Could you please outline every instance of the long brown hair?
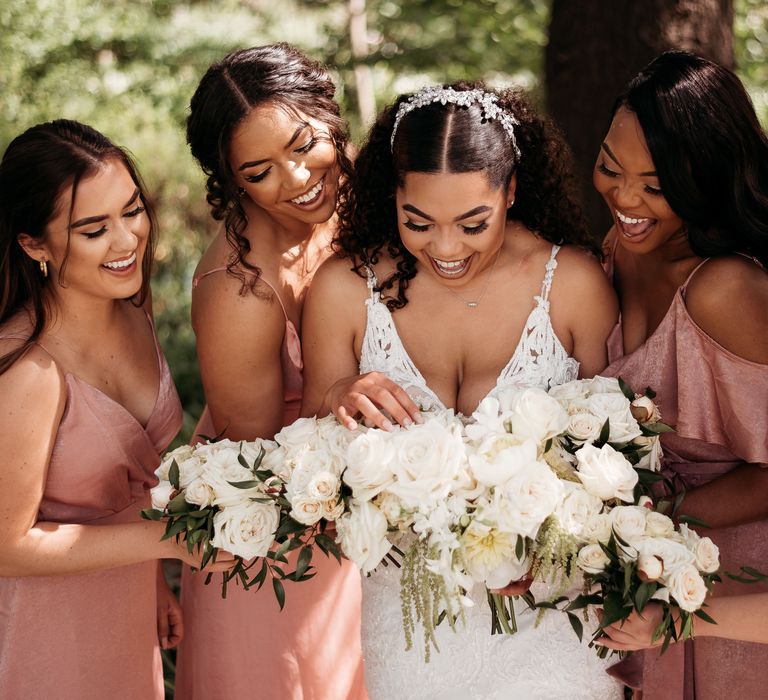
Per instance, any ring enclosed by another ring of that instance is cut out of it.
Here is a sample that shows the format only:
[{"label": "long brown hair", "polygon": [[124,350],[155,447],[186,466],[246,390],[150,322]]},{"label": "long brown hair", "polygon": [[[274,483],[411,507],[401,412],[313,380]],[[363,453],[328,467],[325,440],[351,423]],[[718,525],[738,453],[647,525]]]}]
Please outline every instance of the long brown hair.
[{"label": "long brown hair", "polygon": [[[21,346],[0,357],[0,375],[30,348],[45,328],[51,314],[46,287],[53,282],[41,274],[38,263],[25,253],[18,241],[20,233],[39,240],[45,239],[47,225],[57,214],[57,204],[63,192],[72,187],[69,207],[70,219],[80,181],[96,172],[109,160],[117,160],[125,166],[140,191],[150,223],[150,230],[147,248],[142,264],[142,286],[132,300],[135,305],[142,305],[148,296],[156,233],[156,221],[142,181],[129,154],[90,126],[72,120],[57,120],[33,126],[18,136],[9,144],[0,163],[0,326],[24,309],[30,314],[33,325],[32,332]],[[67,262],[68,246],[62,266],[62,272]]]}]

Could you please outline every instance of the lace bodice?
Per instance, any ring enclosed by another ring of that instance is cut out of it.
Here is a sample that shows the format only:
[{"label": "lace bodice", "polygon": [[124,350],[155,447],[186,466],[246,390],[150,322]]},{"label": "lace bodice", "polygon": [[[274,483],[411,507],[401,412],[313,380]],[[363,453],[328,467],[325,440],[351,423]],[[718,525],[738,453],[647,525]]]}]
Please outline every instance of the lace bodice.
[{"label": "lace bodice", "polygon": [[[536,615],[520,603],[516,604],[519,631],[515,636],[490,635],[491,620],[482,585],[470,593],[476,605],[466,610],[465,625],[452,632],[446,623],[436,629],[440,653],[433,652],[429,664],[416,637],[414,650],[406,651],[401,619],[400,570],[392,566],[380,568],[363,581],[362,634],[366,679],[370,700],[575,700],[617,700],[623,697],[621,685],[604,672],[613,662],[598,659],[593,649],[579,643],[565,615],[550,613],[536,626]],[[546,267],[540,294],[534,297],[534,304],[515,350],[488,395],[513,384],[544,387],[577,379],[578,362],[568,355],[554,332],[549,315],[549,295],[560,246],[554,246]],[[424,408],[444,406],[427,385],[425,379],[406,352],[393,321],[392,315],[375,290],[378,281],[370,269],[368,275],[367,323],[359,367],[361,372],[380,371],[399,384]],[[554,594],[548,585],[536,583],[533,588],[536,599],[543,600]]]},{"label": "lace bodice", "polygon": [[[540,294],[533,297],[534,305],[526,321],[521,337],[510,359],[501,371],[488,396],[492,396],[501,389],[512,385],[533,386],[544,388],[577,379],[579,363],[568,355],[554,332],[549,315],[549,296],[560,246],[554,245],[546,266]],[[409,356],[399,336],[391,313],[376,290],[378,282],[372,269],[368,268],[367,322],[359,365],[361,373],[376,371],[385,374],[404,389],[426,409],[433,407],[444,408],[442,402],[428,386],[424,378]]]}]

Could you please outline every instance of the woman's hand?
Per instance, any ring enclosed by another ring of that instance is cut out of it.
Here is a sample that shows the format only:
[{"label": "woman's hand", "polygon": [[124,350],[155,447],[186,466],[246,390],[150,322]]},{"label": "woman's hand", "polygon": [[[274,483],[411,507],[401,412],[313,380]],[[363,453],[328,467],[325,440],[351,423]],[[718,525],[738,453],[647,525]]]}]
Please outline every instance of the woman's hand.
[{"label": "woman's hand", "polygon": [[162,649],[170,649],[176,647],[183,638],[184,630],[182,609],[176,597],[167,584],[163,571],[162,560],[158,562],[157,585],[157,624],[158,638]]},{"label": "woman's hand", "polygon": [[236,560],[235,556],[223,550],[218,550],[215,562],[209,561],[202,570],[200,566],[202,554],[196,551],[190,553],[187,548],[187,544],[182,541],[176,542],[174,537],[164,541],[169,543],[170,551],[164,555],[167,558],[175,558],[179,559],[193,568],[207,573],[211,572],[213,573],[226,571],[230,569],[234,566]]},{"label": "woman's hand", "polygon": [[372,372],[362,375],[355,375],[339,380],[327,390],[323,404],[332,411],[341,424],[351,430],[357,427],[356,416],[362,416],[369,424],[390,432],[394,427],[391,421],[384,412],[401,425],[406,427],[414,423],[422,423],[423,419],[418,407],[406,392],[394,382],[379,372]]},{"label": "woman's hand", "polygon": [[[661,645],[664,640],[663,636],[652,642],[653,633],[662,621],[664,613],[662,605],[655,603],[649,603],[644,609],[642,614],[634,610],[626,620],[607,626],[603,631],[604,636],[597,641],[601,645],[614,650],[625,651],[633,651],[650,648]],[[597,614],[601,617],[601,610]]]},{"label": "woman's hand", "polygon": [[491,589],[490,593],[508,596],[516,596],[525,594],[530,588],[534,578],[527,572],[522,578],[516,581],[513,581],[503,588],[495,589]]}]

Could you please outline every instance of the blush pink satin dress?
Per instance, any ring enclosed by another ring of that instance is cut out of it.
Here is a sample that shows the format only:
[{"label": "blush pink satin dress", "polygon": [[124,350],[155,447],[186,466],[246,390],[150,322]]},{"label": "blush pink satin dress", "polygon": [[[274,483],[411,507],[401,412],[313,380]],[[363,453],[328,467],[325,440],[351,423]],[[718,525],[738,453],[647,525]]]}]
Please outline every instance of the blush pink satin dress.
[{"label": "blush pink satin dress", "polygon": [[[349,561],[342,560],[342,565],[318,552],[312,561],[318,574],[311,580],[299,583],[285,582],[286,601],[284,610],[280,610],[269,580],[259,592],[229,585],[226,600],[221,597],[220,577],[214,576],[209,586],[204,584],[205,577],[184,566],[182,576],[182,604],[184,611],[185,636],[178,652],[175,700],[363,700],[367,697],[364,681],[360,635],[361,586],[359,573]],[[273,290],[284,311],[286,323],[282,349],[284,424],[288,425],[299,417],[303,382],[300,338],[274,286],[261,277]],[[197,427],[196,434],[212,436],[215,432],[206,409]],[[223,271],[218,268],[205,274]]]},{"label": "blush pink satin dress", "polygon": [[[665,472],[687,490],[707,483],[744,463],[768,465],[768,367],[734,355],[705,334],[689,316],[685,303],[686,287],[704,261],[696,268],[676,294],[662,322],[644,344],[628,355],[624,355],[621,323],[616,326],[608,341],[609,366],[603,375],[623,377],[637,392],[649,385],[656,393],[663,420],[677,428],[675,433],[662,436]],[[633,688],[642,688],[642,700],[710,700],[759,698],[768,697],[768,646],[710,638],[703,638],[671,646],[662,656],[655,650],[631,655],[611,670]],[[723,571],[737,572],[743,564],[765,571],[768,566],[768,520],[705,532],[719,546]],[[724,582],[715,586],[715,595],[749,594],[768,590],[768,586],[740,584],[724,577]]]},{"label": "blush pink satin dress", "polygon": [[[156,620],[156,560],[104,571],[65,576],[0,578],[0,698],[34,700],[162,700],[165,694]],[[181,407],[168,367],[155,340],[160,372],[160,382],[156,403],[145,427],[120,404],[71,373],[65,372],[66,404],[50,459],[38,521],[100,525],[139,521],[139,511],[151,505],[147,490],[157,482],[154,473],[165,450],[182,425]]]}]

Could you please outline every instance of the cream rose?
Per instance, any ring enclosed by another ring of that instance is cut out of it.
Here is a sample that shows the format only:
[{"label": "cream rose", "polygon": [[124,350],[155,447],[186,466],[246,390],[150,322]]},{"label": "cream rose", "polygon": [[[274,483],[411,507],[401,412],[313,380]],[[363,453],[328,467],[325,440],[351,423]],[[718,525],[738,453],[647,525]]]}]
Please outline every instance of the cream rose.
[{"label": "cream rose", "polygon": [[208,484],[215,495],[212,503],[224,507],[233,506],[248,502],[252,496],[261,495],[262,491],[260,486],[249,489],[243,489],[233,486],[230,482],[236,483],[255,480],[252,472],[241,465],[238,460],[239,447],[225,447],[207,456],[200,478]]},{"label": "cream rose", "polygon": [[646,527],[646,520],[649,512],[646,508],[638,506],[619,506],[612,509],[610,513],[612,521],[612,526],[616,536],[625,542],[633,546],[645,535]]},{"label": "cream rose", "polygon": [[600,420],[601,424],[608,420],[610,430],[608,440],[612,443],[627,443],[641,435],[639,426],[630,409],[630,403],[624,395],[619,393],[603,393],[601,394],[594,394],[585,400],[582,404],[585,410],[593,414]]},{"label": "cream rose", "polygon": [[576,452],[577,466],[577,475],[588,491],[602,500],[608,500],[616,498],[629,503],[634,500],[633,490],[638,480],[637,474],[630,463],[622,454],[606,444],[599,449],[590,444],[585,444]]},{"label": "cream rose", "polygon": [[198,506],[202,509],[207,507],[213,504],[216,495],[211,487],[204,478],[197,478],[188,485],[184,491],[186,502]]},{"label": "cream rose", "polygon": [[312,476],[307,485],[306,491],[309,496],[324,501],[337,497],[340,487],[340,478],[335,474],[328,471],[318,471]]},{"label": "cream rose", "polygon": [[565,431],[568,424],[568,416],[559,401],[549,395],[543,390],[535,388],[528,388],[520,390],[509,390],[498,393],[502,416],[509,432],[521,440],[531,440],[537,444],[541,444]]},{"label": "cream rose", "polygon": [[612,532],[612,519],[609,513],[601,513],[594,516],[587,521],[584,526],[581,533],[581,539],[594,544],[600,542],[607,544],[610,539]]},{"label": "cream rose", "polygon": [[709,537],[702,537],[698,542],[694,550],[695,562],[698,569],[706,573],[713,573],[717,571],[720,565],[719,554],[719,549]]},{"label": "cream rose", "polygon": [[637,569],[639,577],[646,582],[659,580],[663,572],[663,562],[657,556],[653,555],[639,554],[637,561]]},{"label": "cream rose", "polygon": [[477,454],[471,454],[469,458],[470,470],[477,482],[487,487],[502,486],[516,475],[527,465],[537,461],[537,444],[529,440],[522,443],[509,446],[496,452],[488,452]]},{"label": "cream rose", "polygon": [[266,555],[274,541],[274,535],[279,523],[279,508],[274,505],[249,502],[242,504],[224,508],[213,517],[214,535],[211,541],[213,545],[247,560]]},{"label": "cream rose", "polygon": [[369,502],[361,502],[353,499],[350,503],[350,510],[336,520],[337,540],[346,556],[365,574],[375,569],[391,548],[391,543],[386,539],[387,533],[387,521],[382,512]]},{"label": "cream rose", "polygon": [[576,561],[577,566],[585,572],[589,574],[597,574],[604,571],[609,562],[609,559],[599,544],[589,544],[579,550]]},{"label": "cream rose", "polygon": [[703,606],[707,591],[705,582],[693,564],[685,564],[672,573],[667,582],[670,594],[675,600],[680,608],[688,612],[694,612]]},{"label": "cream rose", "polygon": [[601,511],[603,507],[603,501],[585,490],[581,485],[571,482],[561,482],[566,493],[557,507],[555,512],[562,528],[571,535],[581,538],[587,524],[595,518]]},{"label": "cream rose", "polygon": [[582,444],[586,442],[593,442],[599,438],[603,423],[598,417],[591,413],[584,411],[577,411],[570,416],[567,431],[568,436],[577,444]]},{"label": "cream rose", "polygon": [[670,537],[674,532],[674,523],[668,516],[654,511],[650,511],[647,516],[645,534],[650,537]]},{"label": "cream rose", "polygon": [[683,566],[694,563],[694,555],[686,546],[671,539],[660,537],[652,538],[643,538],[636,546],[638,550],[638,556],[657,557],[662,563],[663,569],[659,579],[667,585],[672,574]]},{"label": "cream rose", "polygon": [[296,495],[291,501],[291,507],[290,516],[295,520],[300,523],[308,526],[316,524],[323,516],[323,505],[320,500],[304,495]]},{"label": "cream rose", "polygon": [[653,400],[646,396],[642,396],[633,400],[630,405],[630,409],[633,416],[639,423],[657,422],[660,418],[660,413],[658,408],[653,401]]}]

